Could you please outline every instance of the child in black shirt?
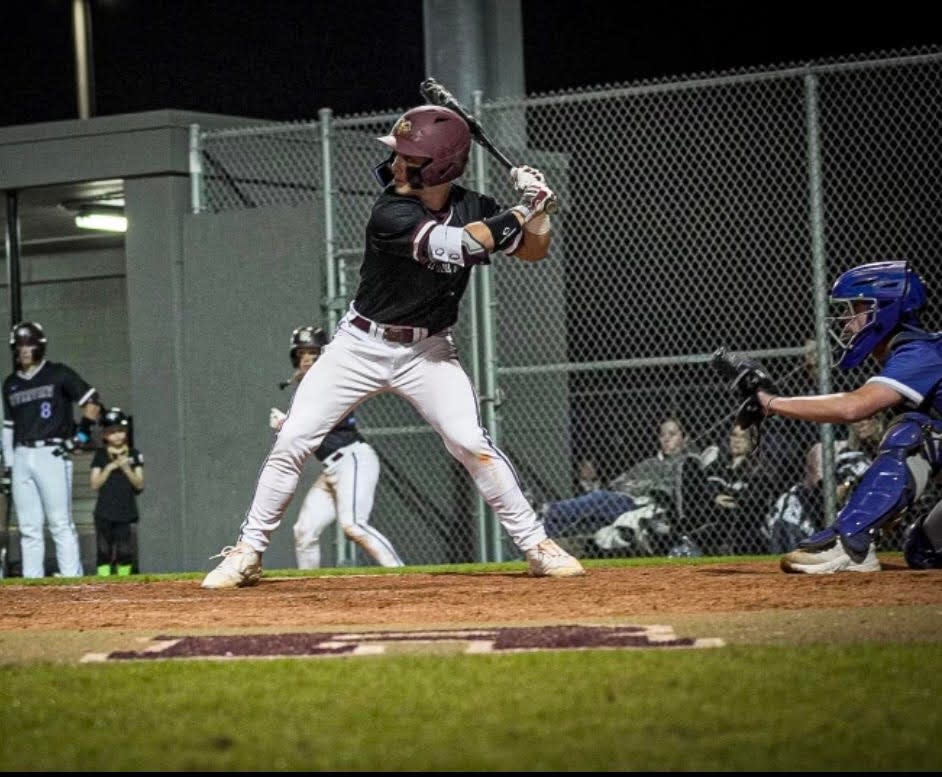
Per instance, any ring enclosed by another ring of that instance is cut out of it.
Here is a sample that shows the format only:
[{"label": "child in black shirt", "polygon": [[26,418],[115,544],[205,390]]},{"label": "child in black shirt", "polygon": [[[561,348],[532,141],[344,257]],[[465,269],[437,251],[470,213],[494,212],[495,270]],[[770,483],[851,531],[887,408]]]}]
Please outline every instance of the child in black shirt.
[{"label": "child in black shirt", "polygon": [[143,458],[139,451],[129,446],[129,417],[118,408],[111,408],[101,419],[103,446],[96,450],[91,466],[90,485],[98,494],[94,513],[97,541],[97,574],[102,575],[128,575],[137,570],[136,544],[132,532],[132,524],[140,519],[135,498],[144,489]]}]

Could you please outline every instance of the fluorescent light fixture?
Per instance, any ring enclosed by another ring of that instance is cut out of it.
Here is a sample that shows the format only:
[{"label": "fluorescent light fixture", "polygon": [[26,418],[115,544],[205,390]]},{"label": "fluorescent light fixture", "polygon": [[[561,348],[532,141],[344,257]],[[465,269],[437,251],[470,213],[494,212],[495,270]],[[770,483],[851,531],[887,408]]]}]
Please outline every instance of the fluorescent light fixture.
[{"label": "fluorescent light fixture", "polygon": [[104,206],[85,206],[80,209],[75,218],[76,226],[87,229],[116,232],[127,232],[127,220],[122,207]]}]

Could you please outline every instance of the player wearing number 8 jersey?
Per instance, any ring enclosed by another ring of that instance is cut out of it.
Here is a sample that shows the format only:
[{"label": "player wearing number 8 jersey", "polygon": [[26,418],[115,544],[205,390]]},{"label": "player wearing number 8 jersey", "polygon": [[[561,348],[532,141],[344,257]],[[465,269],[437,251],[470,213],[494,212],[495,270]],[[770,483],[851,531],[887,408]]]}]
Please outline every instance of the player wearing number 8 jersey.
[{"label": "player wearing number 8 jersey", "polygon": [[[44,577],[45,547],[43,529],[45,521],[55,543],[58,569],[62,576],[79,576],[83,574],[76,528],[73,522],[71,501],[72,463],[68,454],[78,442],[88,442],[91,422],[99,416],[101,407],[96,390],[67,365],[45,360],[46,337],[41,326],[34,322],[20,322],[11,331],[9,342],[18,369],[7,377],[3,384],[4,424],[2,438],[4,466],[11,469],[12,495],[17,514],[21,539],[23,578]],[[73,404],[83,407],[83,419],[77,431],[73,415]]]},{"label": "player wearing number 8 jersey", "polygon": [[362,400],[382,392],[395,393],[411,403],[441,437],[448,452],[463,465],[536,576],[566,577],[585,574],[581,564],[547,537],[545,530],[524,496],[512,466],[481,425],[475,392],[457,357],[451,331],[474,264],[487,264],[495,251],[533,262],[547,256],[550,240],[549,217],[542,210],[552,194],[540,172],[529,168],[515,168],[511,175],[521,201],[514,208],[502,209],[493,199],[453,183],[465,170],[471,142],[469,127],[455,112],[435,106],[422,106],[406,112],[382,141],[392,152],[376,172],[386,187],[375,203],[368,224],[360,282],[354,301],[321,355],[299,383],[289,414],[264,465],[237,544],[223,550],[224,560],[202,581],[205,588],[229,588],[257,583],[261,575],[261,557],[294,492],[305,460],[318,448],[327,433]]}]

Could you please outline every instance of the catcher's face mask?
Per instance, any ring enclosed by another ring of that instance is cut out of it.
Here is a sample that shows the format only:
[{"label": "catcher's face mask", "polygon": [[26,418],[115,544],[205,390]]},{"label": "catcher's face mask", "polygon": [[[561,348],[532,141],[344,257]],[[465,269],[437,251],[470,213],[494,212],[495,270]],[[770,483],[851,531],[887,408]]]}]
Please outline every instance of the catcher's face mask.
[{"label": "catcher's face mask", "polygon": [[853,300],[843,299],[832,299],[831,304],[831,314],[828,318],[829,334],[841,350],[839,365],[846,368],[851,360],[858,365],[873,349],[884,333],[873,331],[876,320],[877,301],[873,299],[858,299]]}]

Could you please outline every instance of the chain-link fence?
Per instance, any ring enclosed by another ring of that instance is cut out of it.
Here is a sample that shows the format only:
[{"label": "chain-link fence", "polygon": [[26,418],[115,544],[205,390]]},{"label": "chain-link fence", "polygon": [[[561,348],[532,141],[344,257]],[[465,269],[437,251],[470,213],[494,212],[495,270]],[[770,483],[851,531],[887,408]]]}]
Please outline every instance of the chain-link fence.
[{"label": "chain-link fence", "polygon": [[[552,529],[583,555],[677,552],[681,534],[706,553],[778,552],[802,517],[807,529],[828,520],[867,454],[866,431],[772,419],[764,425],[760,456],[734,460],[733,399],[709,362],[719,345],[758,357],[789,394],[855,387],[868,376],[864,367],[847,374],[817,369],[828,364],[825,320],[827,288],[839,272],[865,261],[908,258],[932,288],[941,288],[942,51],[882,54],[865,60],[813,63],[760,72],[738,72],[491,102],[476,94],[475,111],[495,142],[510,158],[542,169],[561,200],[549,259],[535,265],[502,258],[475,272],[456,332],[464,360],[477,383],[485,422],[516,467],[532,501]],[[194,134],[194,210],[202,213],[313,200],[323,206],[327,276],[325,322],[334,323],[355,292],[365,223],[379,189],[370,171],[385,156],[375,137],[386,133],[401,109],[384,114],[336,119],[323,110],[316,121]],[[513,557],[464,472],[412,409],[395,397],[378,397],[361,407],[360,423],[385,464],[373,519],[412,564]],[[511,205],[514,199],[505,171],[477,146],[465,181]],[[681,467],[661,450],[663,422],[670,417],[682,424],[689,455]],[[825,445],[818,476],[808,473],[808,451],[819,438]],[[938,325],[938,303],[931,303],[925,321]],[[336,560],[349,560],[341,543]]]}]

